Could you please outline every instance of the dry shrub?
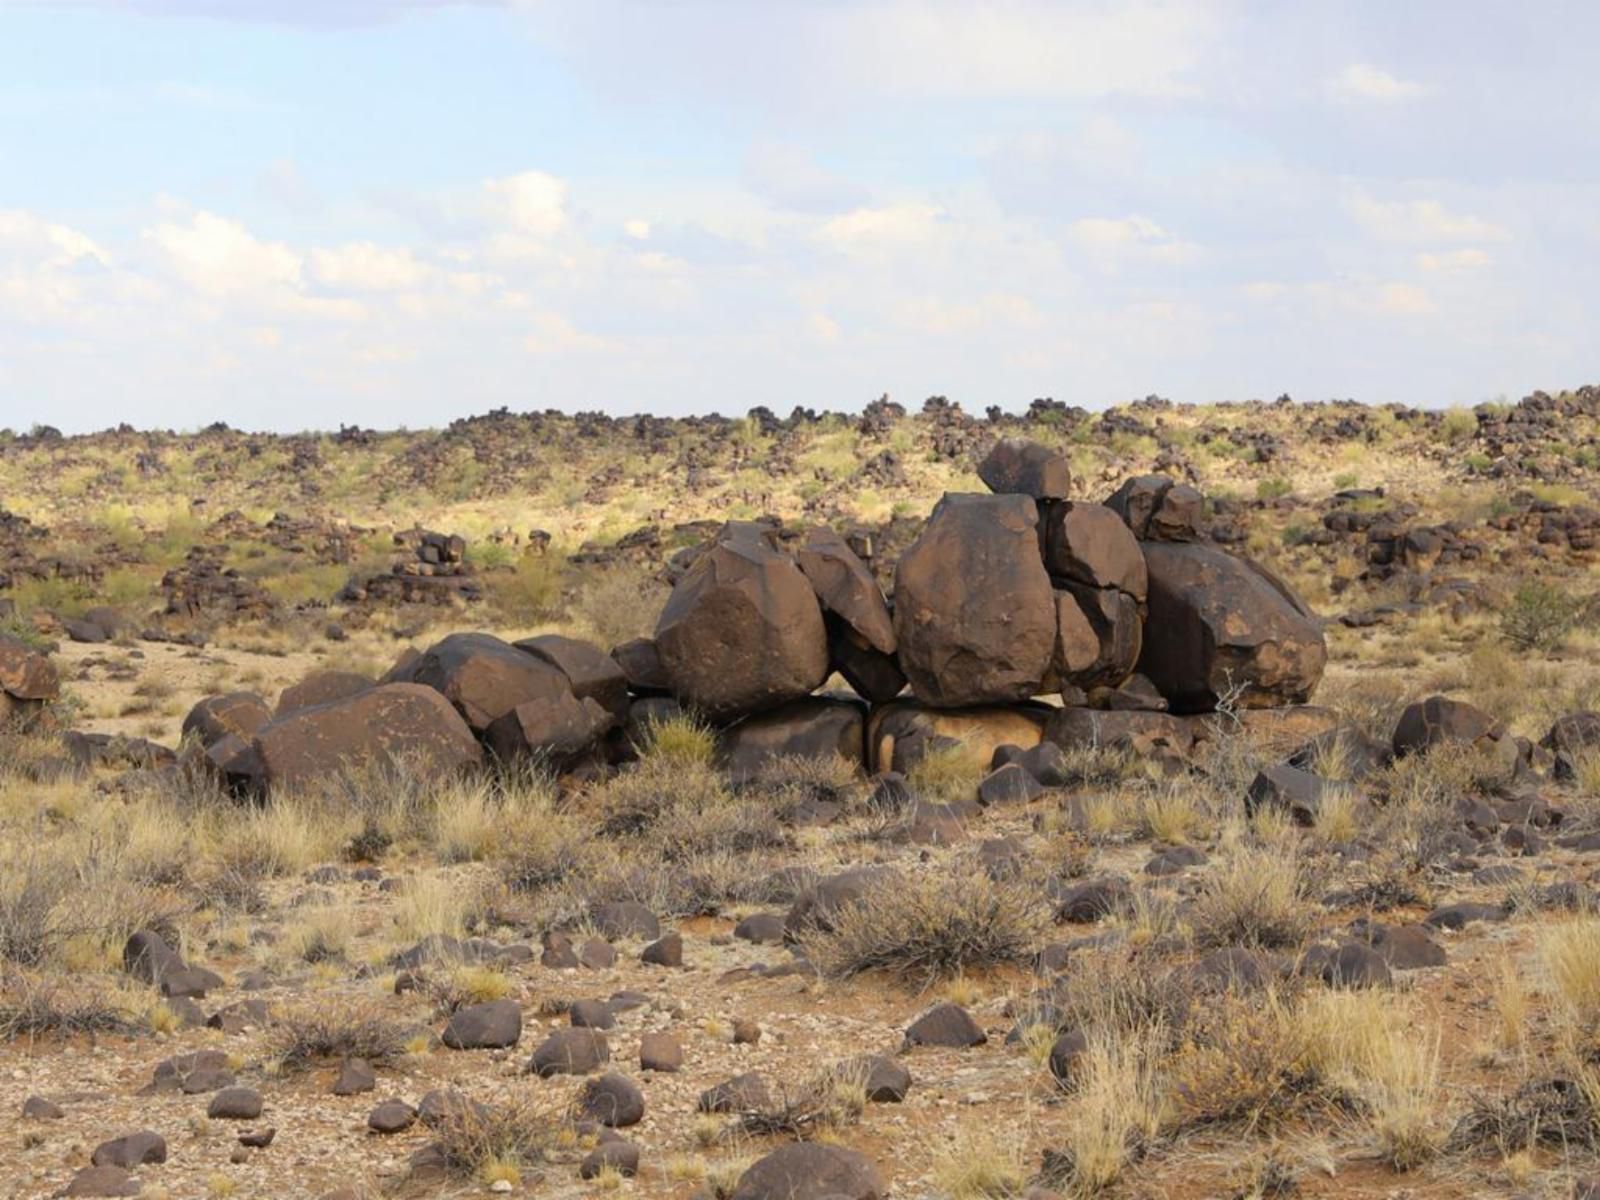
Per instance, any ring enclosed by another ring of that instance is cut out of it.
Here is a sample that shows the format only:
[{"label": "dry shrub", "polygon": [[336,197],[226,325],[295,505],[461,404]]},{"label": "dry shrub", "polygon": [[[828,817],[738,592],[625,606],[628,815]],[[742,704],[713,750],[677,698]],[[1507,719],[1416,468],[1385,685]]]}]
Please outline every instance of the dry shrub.
[{"label": "dry shrub", "polygon": [[1537,943],[1537,951],[1551,996],[1557,1030],[1565,1050],[1580,1061],[1591,1062],[1600,1057],[1600,917],[1585,915],[1555,926],[1543,932]]},{"label": "dry shrub", "polygon": [[325,997],[314,1003],[308,1003],[279,1015],[271,1030],[270,1043],[283,1068],[290,1071],[306,1069],[322,1063],[354,1057],[381,1064],[404,1053],[406,1036],[402,1029],[389,1021],[373,1001]]},{"label": "dry shrub", "polygon": [[648,761],[662,760],[669,763],[708,765],[715,759],[717,746],[715,731],[704,722],[690,715],[684,714],[664,719],[651,721],[644,731],[642,742],[637,748],[641,759]]},{"label": "dry shrub", "polygon": [[1125,1032],[1091,1035],[1078,1078],[1078,1087],[1061,1126],[1060,1149],[1048,1154],[1049,1174],[1079,1197],[1094,1196],[1113,1186],[1156,1137],[1166,1116],[1159,1060],[1168,1035],[1164,1029],[1149,1026]]},{"label": "dry shrub", "polygon": [[1287,1117],[1309,1090],[1312,1081],[1306,1066],[1307,1032],[1289,1005],[1273,991],[1252,995],[1230,992],[1195,1012],[1170,1066],[1175,1107],[1187,1123],[1238,1123],[1250,1128]]},{"label": "dry shrub", "polygon": [[131,1033],[140,1027],[137,997],[119,988],[85,980],[81,975],[68,978],[31,972],[7,971],[0,974],[0,1040],[59,1034]]},{"label": "dry shrub", "polygon": [[948,1148],[933,1163],[933,1180],[937,1194],[950,1200],[1001,1200],[1022,1194],[1028,1181],[1028,1169],[1023,1157],[1023,1139],[1013,1136],[1004,1136],[991,1128],[962,1129]]},{"label": "dry shrub", "polygon": [[866,1072],[864,1068],[827,1071],[803,1084],[792,1093],[780,1087],[777,1102],[739,1115],[734,1131],[749,1136],[779,1136],[803,1140],[859,1122],[867,1105]]},{"label": "dry shrub", "polygon": [[915,978],[924,984],[974,968],[1026,962],[1033,956],[1049,923],[1049,909],[1039,888],[1026,881],[993,880],[972,860],[957,860],[942,870],[893,879],[872,887],[859,903],[845,906],[832,918],[832,930],[814,930],[803,942],[810,960],[828,977],[843,978],[878,970]]},{"label": "dry shrub", "polygon": [[1299,946],[1314,926],[1315,910],[1309,899],[1310,882],[1303,861],[1291,851],[1241,846],[1216,866],[1194,908],[1193,923],[1198,942],[1212,946],[1238,945],[1271,948]]},{"label": "dry shrub", "polygon": [[647,571],[633,566],[614,566],[591,574],[580,591],[575,606],[575,615],[583,620],[593,632],[601,647],[612,647],[636,637],[649,635],[671,590]]},{"label": "dry shrub", "polygon": [[1468,1111],[1456,1122],[1447,1140],[1447,1148],[1458,1153],[1491,1150],[1504,1157],[1543,1145],[1565,1151],[1577,1148],[1593,1149],[1600,1138],[1600,1116],[1593,1105],[1593,1078],[1587,1079],[1549,1078],[1529,1081],[1507,1095],[1474,1094]]},{"label": "dry shrub", "polygon": [[563,1125],[561,1110],[547,1096],[525,1093],[497,1101],[491,1105],[459,1099],[433,1128],[433,1143],[447,1168],[491,1186],[499,1179],[520,1180],[524,1171],[536,1171],[557,1145]]}]

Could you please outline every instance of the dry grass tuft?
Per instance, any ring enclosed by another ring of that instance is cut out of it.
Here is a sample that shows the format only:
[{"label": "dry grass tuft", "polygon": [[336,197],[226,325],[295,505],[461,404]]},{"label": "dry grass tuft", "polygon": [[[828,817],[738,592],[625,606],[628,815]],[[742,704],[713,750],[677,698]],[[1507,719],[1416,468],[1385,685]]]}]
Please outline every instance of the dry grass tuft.
[{"label": "dry grass tuft", "polygon": [[316,1003],[304,1005],[281,1014],[272,1028],[271,1045],[284,1070],[292,1071],[353,1057],[379,1064],[394,1059],[405,1052],[406,1032],[389,1021],[373,1001],[326,998]]},{"label": "dry grass tuft", "polygon": [[1314,926],[1316,912],[1308,897],[1310,885],[1302,860],[1291,851],[1241,846],[1216,866],[1195,906],[1192,923],[1199,943],[1214,946],[1240,945],[1269,948],[1294,947],[1304,941]]},{"label": "dry grass tuft", "polygon": [[883,971],[915,979],[924,985],[975,968],[1027,962],[1035,952],[1049,921],[1049,910],[1038,887],[1026,881],[994,881],[971,861],[960,861],[941,871],[920,873],[873,887],[858,903],[843,907],[832,919],[832,930],[815,930],[803,940],[809,959],[828,977],[845,978],[871,971]]}]

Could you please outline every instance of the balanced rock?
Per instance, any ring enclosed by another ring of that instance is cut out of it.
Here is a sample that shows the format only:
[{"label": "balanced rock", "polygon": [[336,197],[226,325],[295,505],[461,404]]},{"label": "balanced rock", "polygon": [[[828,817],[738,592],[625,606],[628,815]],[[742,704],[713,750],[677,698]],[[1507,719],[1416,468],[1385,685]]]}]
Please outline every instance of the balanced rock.
[{"label": "balanced rock", "polygon": [[1149,604],[1139,668],[1167,698],[1174,713],[1209,712],[1225,697],[1238,707],[1253,708],[1303,704],[1322,677],[1328,655],[1319,620],[1282,581],[1257,564],[1205,545],[1147,541],[1143,546],[1149,570]]},{"label": "balanced rock", "polygon": [[1006,438],[997,442],[977,468],[979,477],[992,492],[999,494],[1017,494],[1037,500],[1065,500],[1070,490],[1070,466],[1065,454],[1029,440],[1018,438]]},{"label": "balanced rock", "polygon": [[900,663],[917,698],[930,705],[949,707],[1015,702],[1038,694],[1056,653],[1057,623],[1053,590],[1039,553],[1037,507],[1026,495],[946,494],[935,508],[919,537],[898,561],[895,576],[895,619]]},{"label": "balanced rock", "polygon": [[829,670],[827,638],[821,608],[810,582],[791,558],[775,549],[763,527],[751,523],[730,522],[676,584],[658,621],[654,642],[675,696],[714,718],[727,718],[771,708],[810,693],[823,682]]},{"label": "balanced rock", "polygon": [[1140,541],[1192,541],[1197,538],[1204,505],[1203,497],[1194,488],[1177,483],[1167,476],[1152,475],[1130,478],[1106,501],[1106,505],[1121,518]]}]

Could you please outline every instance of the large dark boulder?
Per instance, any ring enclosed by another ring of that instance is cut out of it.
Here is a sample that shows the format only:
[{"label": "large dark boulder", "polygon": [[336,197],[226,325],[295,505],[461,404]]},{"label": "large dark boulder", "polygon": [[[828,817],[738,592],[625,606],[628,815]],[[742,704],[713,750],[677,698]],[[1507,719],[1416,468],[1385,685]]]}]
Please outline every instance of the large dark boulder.
[{"label": "large dark boulder", "polygon": [[1006,438],[997,442],[977,468],[979,477],[993,493],[1022,495],[1038,500],[1065,500],[1070,491],[1070,467],[1066,454],[1023,438]]},{"label": "large dark boulder", "polygon": [[629,680],[623,669],[614,658],[588,642],[556,634],[546,634],[517,641],[515,646],[558,669],[566,676],[573,695],[580,700],[592,699],[620,722],[627,716]]},{"label": "large dark boulder", "polygon": [[1052,683],[1084,689],[1119,687],[1134,672],[1143,645],[1143,624],[1138,605],[1132,594],[1113,588],[1093,588],[1079,584],[1069,584],[1066,590],[1056,590],[1057,642]]},{"label": "large dark boulder", "polygon": [[1197,490],[1160,474],[1130,478],[1106,500],[1106,506],[1118,515],[1140,541],[1194,541],[1198,536],[1205,501]]},{"label": "large dark boulder", "polygon": [[1328,653],[1319,620],[1285,583],[1257,564],[1205,545],[1148,541],[1143,546],[1149,570],[1149,601],[1139,668],[1168,699],[1174,713],[1210,712],[1226,696],[1238,707],[1255,708],[1306,703],[1323,674]]},{"label": "large dark boulder", "polygon": [[823,609],[843,621],[865,645],[883,654],[892,655],[896,649],[896,633],[888,606],[874,577],[841,536],[826,527],[814,527],[808,530],[795,548],[795,561],[814,590]]},{"label": "large dark boulder", "polygon": [[375,686],[372,679],[356,672],[340,671],[313,672],[299,682],[284,689],[279,696],[275,715],[280,717],[297,710],[347,698]]},{"label": "large dark boulder", "polygon": [[866,709],[858,702],[821,696],[796,699],[774,710],[750,716],[723,731],[719,738],[720,756],[732,778],[742,780],[757,775],[770,760],[780,757],[841,757],[859,769],[864,766]]},{"label": "large dark boulder", "polygon": [[204,698],[195,704],[182,723],[182,737],[196,737],[201,745],[208,749],[231,735],[248,741],[272,716],[264,700],[254,692],[242,691]]},{"label": "large dark boulder", "polygon": [[0,633],[0,690],[17,700],[50,702],[58,698],[60,685],[57,670],[44,653],[33,648],[19,638]]},{"label": "large dark boulder", "polygon": [[540,697],[520,704],[491,723],[484,734],[485,745],[503,762],[523,757],[532,757],[559,769],[578,759],[618,724],[616,717],[592,697],[578,698],[568,691],[549,697]]},{"label": "large dark boulder", "polygon": [[774,707],[810,693],[824,681],[829,669],[827,638],[820,605],[809,581],[791,558],[775,549],[765,529],[752,523],[729,523],[677,583],[658,621],[654,642],[673,692],[680,700],[714,718],[730,718]]},{"label": "large dark boulder", "polygon": [[1095,589],[1114,588],[1131,596],[1139,604],[1146,600],[1148,585],[1148,573],[1145,559],[1130,527],[1114,510],[1102,505],[1086,503],[1066,503],[1049,506],[1044,513],[1044,561],[1052,577]]},{"label": "large dark boulder", "polygon": [[451,634],[424,652],[410,668],[410,682],[433,688],[449,700],[475,734],[482,734],[490,724],[522,703],[538,699],[552,700],[572,691],[566,675],[551,663],[487,633],[472,632]]},{"label": "large dark boulder", "polygon": [[880,1200],[888,1194],[888,1189],[872,1162],[858,1151],[818,1142],[799,1142],[783,1146],[758,1160],[741,1175],[732,1193],[731,1200]]},{"label": "large dark boulder", "polygon": [[481,748],[458,712],[438,690],[414,684],[392,684],[375,687],[347,699],[300,710],[259,728],[251,744],[258,784],[272,788],[314,783],[346,765],[404,760],[415,769],[430,773],[441,773],[478,765],[482,758]]},{"label": "large dark boulder", "polygon": [[945,494],[915,542],[900,558],[895,573],[895,621],[899,642],[899,661],[917,698],[928,704],[949,707],[1020,701],[1039,693],[1055,656],[1057,626],[1055,598],[1039,552],[1036,503],[1024,495]]}]

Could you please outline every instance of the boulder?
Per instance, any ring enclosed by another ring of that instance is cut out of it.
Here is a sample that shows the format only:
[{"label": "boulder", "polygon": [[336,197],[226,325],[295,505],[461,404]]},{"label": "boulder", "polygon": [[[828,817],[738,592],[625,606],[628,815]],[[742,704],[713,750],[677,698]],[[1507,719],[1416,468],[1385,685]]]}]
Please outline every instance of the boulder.
[{"label": "boulder", "polygon": [[894,655],[897,646],[896,633],[888,606],[874,577],[841,536],[826,527],[814,527],[808,530],[795,548],[795,561],[812,587],[823,610],[844,622],[867,647],[886,655]]},{"label": "boulder", "polygon": [[679,580],[659,618],[654,641],[674,695],[713,718],[725,719],[772,708],[810,693],[824,681],[829,670],[827,638],[821,608],[810,583],[792,559],[776,550],[762,527],[751,523],[729,523]]},{"label": "boulder", "polygon": [[1094,748],[1129,749],[1144,755],[1162,748],[1186,755],[1195,745],[1196,735],[1192,722],[1185,718],[1157,712],[1102,710],[1072,707],[1053,710],[1044,729],[1043,738],[1065,751]]},{"label": "boulder", "polygon": [[1152,475],[1130,478],[1106,501],[1106,506],[1118,515],[1140,541],[1191,542],[1197,538],[1204,505],[1203,497],[1194,488],[1177,483],[1167,476]]},{"label": "boulder", "polygon": [[629,679],[623,668],[614,658],[588,642],[556,634],[547,634],[516,641],[515,646],[561,671],[567,678],[572,694],[580,700],[592,699],[610,714],[617,723],[626,719],[629,700]]},{"label": "boulder", "polygon": [[282,690],[274,714],[280,717],[300,709],[328,703],[353,696],[374,686],[374,680],[358,673],[345,671],[323,671],[310,674],[298,683]]},{"label": "boulder", "polygon": [[1021,701],[1039,693],[1056,654],[1057,622],[1054,594],[1039,552],[1037,506],[1023,495],[946,494],[896,566],[894,619],[899,642],[899,663],[919,701],[944,708]]},{"label": "boulder", "polygon": [[657,647],[652,638],[638,637],[622,643],[612,648],[610,655],[624,674],[627,689],[634,694],[646,696],[667,694],[670,690],[670,682],[662,665]]},{"label": "boulder", "polygon": [[971,761],[975,774],[988,769],[997,748],[1009,744],[1024,750],[1037,746],[1052,708],[1041,704],[950,709],[929,707],[914,700],[899,700],[873,709],[867,723],[867,755],[869,771],[875,774],[890,771],[905,773],[931,749],[957,749]]},{"label": "boulder", "polygon": [[588,751],[618,723],[614,715],[592,697],[577,698],[571,691],[563,691],[551,696],[544,696],[519,704],[489,724],[484,733],[485,744],[501,761],[509,762],[521,757],[532,757],[560,769]]},{"label": "boulder", "polygon": [[1139,606],[1130,594],[1113,588],[1096,589],[1072,583],[1067,589],[1055,591],[1057,637],[1052,684],[1057,688],[1068,685],[1082,689],[1118,687],[1132,675],[1142,648],[1143,631]]},{"label": "boulder", "polygon": [[483,751],[462,718],[438,690],[414,684],[381,685],[344,700],[300,710],[259,728],[251,744],[258,784],[271,788],[302,785],[323,779],[347,764],[404,759],[416,768],[429,773],[442,773],[479,765]]},{"label": "boulder", "polygon": [[1514,771],[1519,752],[1516,741],[1488,714],[1470,704],[1435,695],[1407,707],[1397,722],[1392,739],[1392,747],[1396,758],[1421,753],[1441,747],[1455,747],[1471,749],[1499,762],[1507,776]]},{"label": "boulder", "polygon": [[818,1142],[799,1142],[783,1146],[758,1160],[741,1175],[729,1200],[883,1200],[889,1191],[873,1163],[858,1151]]},{"label": "boulder", "polygon": [[185,718],[182,727],[182,737],[196,736],[202,746],[209,749],[231,735],[247,742],[272,716],[263,699],[254,692],[240,691],[206,698],[196,703]]},{"label": "boulder", "polygon": [[1236,707],[1254,708],[1305,703],[1326,666],[1327,650],[1319,621],[1286,585],[1259,565],[1206,545],[1147,541],[1143,546],[1149,570],[1149,601],[1139,668],[1167,698],[1174,713],[1208,712],[1228,696]]},{"label": "boulder", "polygon": [[866,709],[857,702],[824,697],[808,697],[791,701],[776,709],[748,717],[719,734],[719,754],[726,768],[736,781],[755,777],[770,760],[784,755],[811,758],[839,756],[859,769],[864,765]]},{"label": "boulder", "polygon": [[440,1039],[447,1048],[462,1050],[483,1049],[501,1049],[515,1046],[521,1036],[522,1024],[520,1008],[515,1000],[507,998],[470,1005],[459,1009],[452,1014]]},{"label": "boulder", "polygon": [[572,691],[565,673],[548,662],[489,634],[470,632],[449,635],[423,653],[410,670],[411,682],[431,687],[449,699],[474,733],[482,735],[489,725],[519,705],[537,699],[553,700]]},{"label": "boulder", "polygon": [[849,625],[833,614],[828,614],[825,623],[827,628],[830,669],[839,673],[859,696],[874,704],[886,703],[902,693],[907,681],[896,657],[873,648]]},{"label": "boulder", "polygon": [[0,690],[17,700],[50,702],[59,696],[59,677],[55,667],[44,653],[33,648],[19,638],[6,634],[0,634]]},{"label": "boulder", "polygon": [[1065,454],[1029,440],[1020,438],[1004,438],[995,444],[978,467],[978,476],[995,494],[1014,494],[1030,497],[1037,501],[1066,499],[1070,490],[1070,464]]},{"label": "boulder", "polygon": [[1148,598],[1148,572],[1143,552],[1126,522],[1112,509],[1102,505],[1083,503],[1052,504],[1044,513],[1044,563],[1051,576],[1063,583],[1069,582],[1093,589],[1114,589],[1127,594],[1141,605]]}]

